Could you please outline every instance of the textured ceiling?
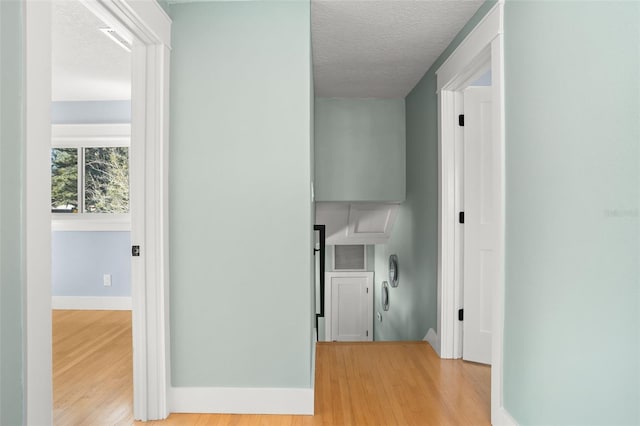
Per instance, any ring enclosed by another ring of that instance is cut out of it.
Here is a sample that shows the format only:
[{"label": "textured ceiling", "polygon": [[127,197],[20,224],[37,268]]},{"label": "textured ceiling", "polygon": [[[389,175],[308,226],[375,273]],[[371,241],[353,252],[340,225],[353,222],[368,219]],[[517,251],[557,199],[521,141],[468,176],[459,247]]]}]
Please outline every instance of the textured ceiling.
[{"label": "textured ceiling", "polygon": [[130,99],[131,85],[131,67],[130,54],[98,30],[107,26],[78,1],[52,1],[52,101],[104,100],[123,100]]},{"label": "textured ceiling", "polygon": [[406,96],[480,6],[484,0],[394,0],[378,1],[312,0],[312,44],[315,92],[318,97],[365,97],[396,98]]},{"label": "textured ceiling", "polygon": [[[312,0],[312,45],[315,93],[320,97],[366,97],[397,98],[406,96],[482,3],[484,0]],[[53,1],[52,27],[52,44],[53,100],[121,100],[130,98],[130,55],[98,30],[105,25],[78,1]]]}]

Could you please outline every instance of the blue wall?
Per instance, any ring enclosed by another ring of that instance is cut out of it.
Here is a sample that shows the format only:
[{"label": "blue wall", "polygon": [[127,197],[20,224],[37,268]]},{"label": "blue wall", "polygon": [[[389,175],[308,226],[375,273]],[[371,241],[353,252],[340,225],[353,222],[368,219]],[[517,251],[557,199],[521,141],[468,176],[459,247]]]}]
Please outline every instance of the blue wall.
[{"label": "blue wall", "polygon": [[[52,233],[52,296],[113,296],[126,297],[131,296],[130,232],[99,231],[95,232],[79,231],[61,231]],[[103,284],[103,274],[112,274],[112,286],[106,288]]]},{"label": "blue wall", "polygon": [[[127,297],[131,295],[130,232],[99,231],[95,232],[79,231],[53,231],[52,236],[52,296],[92,296]],[[129,123],[131,116],[131,101],[77,101],[51,102],[52,124],[86,124]],[[106,288],[103,284],[103,274],[112,274],[112,286]]]}]

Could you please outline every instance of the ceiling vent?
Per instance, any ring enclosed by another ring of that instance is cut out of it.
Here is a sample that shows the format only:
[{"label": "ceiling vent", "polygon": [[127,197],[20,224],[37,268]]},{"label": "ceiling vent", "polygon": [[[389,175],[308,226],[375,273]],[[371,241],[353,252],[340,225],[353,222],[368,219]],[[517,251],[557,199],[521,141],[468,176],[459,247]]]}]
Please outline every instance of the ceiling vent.
[{"label": "ceiling vent", "polygon": [[349,270],[354,271],[366,271],[366,245],[336,245],[334,248],[334,270],[339,271]]}]

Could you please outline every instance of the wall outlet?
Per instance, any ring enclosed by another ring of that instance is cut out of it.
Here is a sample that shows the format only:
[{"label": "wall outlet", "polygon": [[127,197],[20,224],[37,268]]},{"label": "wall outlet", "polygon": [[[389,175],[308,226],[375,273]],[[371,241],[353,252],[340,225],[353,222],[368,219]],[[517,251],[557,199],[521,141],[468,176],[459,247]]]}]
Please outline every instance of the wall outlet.
[{"label": "wall outlet", "polygon": [[111,274],[104,274],[103,277],[103,285],[106,287],[110,287],[112,284],[112,278]]}]

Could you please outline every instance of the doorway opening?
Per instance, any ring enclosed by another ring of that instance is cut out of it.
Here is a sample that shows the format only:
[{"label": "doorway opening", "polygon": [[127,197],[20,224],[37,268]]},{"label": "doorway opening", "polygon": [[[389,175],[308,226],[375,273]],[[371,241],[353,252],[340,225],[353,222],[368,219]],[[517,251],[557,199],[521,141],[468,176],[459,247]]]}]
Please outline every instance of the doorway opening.
[{"label": "doorway opening", "polygon": [[458,116],[459,133],[462,137],[456,138],[455,151],[456,184],[455,209],[459,214],[455,232],[456,252],[456,286],[460,288],[457,330],[459,351],[454,357],[484,364],[491,364],[491,332],[492,328],[491,307],[492,284],[495,280],[496,262],[496,216],[498,208],[497,191],[495,187],[495,167],[492,154],[494,147],[491,130],[492,96],[490,63],[482,66],[482,74],[459,92],[459,99],[463,113]]},{"label": "doorway opening", "polygon": [[[132,2],[121,0],[82,0],[82,4],[131,43],[131,142],[129,157],[130,168],[139,177],[132,177],[130,188],[131,243],[138,246],[138,256],[130,259],[133,291],[131,295],[133,346],[133,411],[135,420],[164,419],[168,414],[168,323],[167,216],[168,90],[170,31],[171,20],[156,2]],[[25,52],[26,74],[25,120],[26,124],[25,172],[27,177],[25,185],[25,304],[25,337],[26,357],[25,370],[26,424],[52,424],[52,410],[51,225],[51,144],[52,2],[25,2],[26,44]]]},{"label": "doorway opening", "polygon": [[[426,337],[443,358],[457,358],[462,356],[462,329],[459,319],[463,296],[461,269],[461,231],[457,228],[461,212],[456,210],[460,203],[460,193],[456,182],[461,178],[456,173],[456,149],[461,150],[460,140],[466,136],[459,117],[464,113],[464,90],[486,72],[488,63],[491,70],[490,142],[489,149],[481,150],[487,158],[481,163],[491,165],[484,172],[490,179],[492,226],[488,233],[493,244],[490,252],[481,253],[483,248],[477,245],[473,247],[476,254],[475,271],[470,269],[468,273],[485,274],[480,281],[490,282],[489,310],[483,318],[491,324],[490,350],[491,372],[491,424],[511,424],[502,402],[502,344],[504,300],[504,94],[503,61],[503,2],[498,2],[485,16],[437,71],[437,91],[439,99],[439,198],[438,273],[438,332],[431,331]],[[469,255],[471,247],[465,238],[464,256]],[[482,273],[481,266],[486,261],[484,267],[491,266]],[[464,221],[468,221],[468,214],[465,210]],[[476,220],[488,211],[476,215]]]},{"label": "doorway opening", "polygon": [[133,423],[133,390],[131,316],[131,255],[130,178],[139,178],[140,172],[130,169],[131,123],[131,38],[110,27],[79,0],[51,3],[51,76],[52,92],[51,115],[51,204],[52,222],[51,269],[53,369],[53,424],[107,421],[114,423]]}]

